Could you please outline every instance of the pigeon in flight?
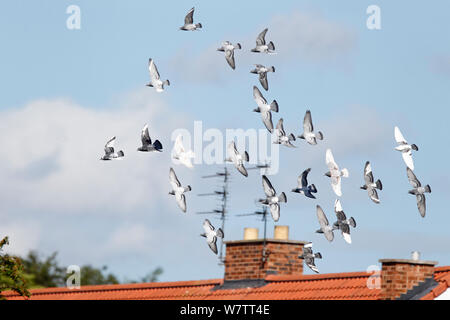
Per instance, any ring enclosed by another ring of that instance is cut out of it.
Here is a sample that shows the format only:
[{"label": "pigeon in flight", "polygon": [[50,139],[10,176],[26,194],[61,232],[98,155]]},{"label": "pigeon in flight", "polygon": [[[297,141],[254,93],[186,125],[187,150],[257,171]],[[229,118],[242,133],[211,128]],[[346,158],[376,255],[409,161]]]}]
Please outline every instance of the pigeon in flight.
[{"label": "pigeon in flight", "polygon": [[186,16],[184,22],[184,24],[181,28],[180,26],[180,30],[187,31],[191,31],[198,30],[202,28],[202,24],[200,23],[198,23],[194,24],[193,21],[194,7],[191,9],[190,9]]},{"label": "pigeon in flight", "polygon": [[228,162],[232,162],[236,168],[240,173],[246,177],[248,176],[247,170],[244,166],[244,161],[247,162],[249,161],[249,156],[246,150],[243,154],[239,153],[237,149],[234,141],[232,141],[228,144],[228,148],[227,148],[229,156],[226,160]]},{"label": "pigeon in flight", "polygon": [[296,140],[295,136],[291,133],[291,134],[287,136],[284,129],[283,124],[283,118],[280,118],[277,124],[275,131],[277,135],[277,141],[273,142],[276,144],[280,144],[284,145],[288,147],[295,148],[295,146],[290,142]]},{"label": "pigeon in flight", "polygon": [[364,171],[364,175],[365,185],[364,185],[360,188],[364,190],[367,190],[369,196],[372,201],[378,204],[380,201],[376,189],[382,190],[382,184],[380,180],[378,179],[375,183],[374,181],[374,177],[373,177],[371,165],[369,161],[367,161],[365,165]]},{"label": "pigeon in flight", "polygon": [[223,42],[221,47],[216,50],[218,51],[225,52],[225,56],[226,60],[230,66],[233,70],[235,69],[235,65],[234,50],[236,49],[240,49],[242,48],[240,44],[238,43],[235,45],[228,41],[224,41],[226,42]]},{"label": "pigeon in flight", "polygon": [[347,243],[351,244],[350,227],[350,226],[354,228],[356,227],[356,223],[353,217],[349,219],[347,219],[345,214],[343,210],[339,199],[336,199],[334,209],[338,220],[333,224],[334,229],[339,230],[341,230],[344,239]]},{"label": "pigeon in flight", "polygon": [[299,193],[304,195],[307,197],[315,199],[316,197],[311,193],[317,193],[317,190],[314,184],[308,185],[307,177],[309,173],[311,170],[311,168],[307,168],[298,178],[298,187],[294,189],[292,189],[292,192]]},{"label": "pigeon in flight", "polygon": [[218,228],[217,231],[207,218],[203,223],[203,228],[205,232],[200,236],[205,237],[209,247],[216,255],[217,253],[217,246],[216,242],[218,237],[223,239],[224,238],[224,234],[221,228]]},{"label": "pigeon in flight", "polygon": [[190,150],[186,151],[183,145],[182,139],[182,135],[181,134],[177,136],[174,147],[174,151],[173,158],[177,160],[182,164],[189,168],[193,168],[193,165],[191,159],[195,157],[194,153]]},{"label": "pigeon in flight", "polygon": [[305,115],[304,117],[303,126],[303,130],[304,130],[303,134],[299,135],[298,138],[305,139],[308,143],[312,145],[316,145],[317,143],[317,139],[319,140],[323,140],[323,136],[322,132],[318,131],[316,135],[314,132],[314,128],[313,127],[311,114],[310,110],[307,110]]},{"label": "pigeon in flight", "polygon": [[268,30],[268,28],[266,28],[259,34],[256,40],[256,46],[255,48],[251,50],[251,52],[260,53],[262,53],[275,54],[274,49],[275,51],[275,47],[272,41],[270,41],[267,45],[265,40],[265,36]]},{"label": "pigeon in flight", "polygon": [[409,168],[414,171],[414,165],[412,157],[412,150],[418,151],[418,149],[417,145],[413,144],[409,144],[403,136],[398,127],[396,126],[395,125],[394,132],[395,139],[398,145],[395,149],[398,151],[402,152],[402,156],[404,161],[408,168]]},{"label": "pigeon in flight", "polygon": [[149,59],[149,65],[150,81],[146,86],[155,88],[157,92],[163,92],[164,90],[164,86],[169,86],[171,81],[167,80],[162,81],[159,74],[158,70],[153,60],[154,59]]},{"label": "pigeon in flight", "polygon": [[145,152],[157,151],[162,152],[163,147],[162,146],[161,142],[159,140],[155,140],[152,144],[152,141],[149,134],[148,128],[148,124],[146,124],[142,130],[141,132],[141,136],[142,146],[137,149],[138,151]]},{"label": "pigeon in flight", "polygon": [[172,187],[172,191],[169,192],[170,195],[175,195],[175,198],[178,205],[180,209],[184,212],[186,212],[186,199],[184,193],[190,191],[191,191],[191,187],[188,185],[187,187],[183,187],[177,177],[173,168],[170,168],[169,175],[169,180]]},{"label": "pigeon in flight", "polygon": [[349,177],[349,173],[347,169],[343,168],[345,169],[340,170],[334,159],[333,155],[330,149],[326,149],[326,163],[329,169],[329,170],[325,175],[331,178],[331,185],[333,189],[337,196],[342,196],[341,185],[341,177]]},{"label": "pigeon in flight", "polygon": [[262,86],[266,91],[268,90],[268,86],[267,73],[270,72],[275,72],[275,68],[274,66],[268,67],[266,67],[260,64],[255,64],[255,69],[254,69],[249,72],[260,75],[259,76],[259,80]]},{"label": "pigeon in flight", "polygon": [[408,179],[413,188],[413,189],[407,192],[416,196],[418,209],[422,217],[425,217],[426,211],[426,204],[425,193],[431,193],[431,187],[428,185],[422,187],[420,182],[410,168],[407,168],[407,173]]},{"label": "pigeon in flight", "polygon": [[271,111],[278,112],[278,109],[279,110],[277,101],[275,100],[269,105],[266,100],[262,95],[259,89],[255,86],[253,88],[253,95],[258,107],[252,111],[261,113],[262,120],[264,124],[270,133],[274,132],[273,131],[273,129],[272,116]]},{"label": "pigeon in flight", "polygon": [[269,206],[272,217],[275,222],[279,221],[280,213],[280,207],[279,203],[282,202],[287,202],[287,198],[284,192],[283,192],[278,196],[277,197],[276,192],[268,178],[264,175],[262,177],[262,182],[264,191],[266,195],[266,199],[261,199],[258,201],[265,205]]},{"label": "pigeon in flight", "polygon": [[334,230],[337,229],[333,226],[330,226],[327,218],[324,212],[321,207],[317,204],[316,209],[317,217],[320,225],[320,229],[315,232],[318,233],[323,233],[328,241],[333,241],[334,237]]},{"label": "pigeon in flight", "polygon": [[312,243],[305,244],[302,250],[302,255],[299,255],[298,258],[305,260],[306,265],[312,270],[317,273],[319,273],[318,269],[315,265],[314,260],[315,258],[322,259],[322,255],[319,253],[313,253],[312,247]]},{"label": "pigeon in flight", "polygon": [[121,150],[116,153],[114,149],[114,145],[116,137],[114,136],[107,142],[104,149],[105,153],[106,154],[99,159],[102,160],[109,160],[120,159],[120,158],[124,157],[124,152]]}]

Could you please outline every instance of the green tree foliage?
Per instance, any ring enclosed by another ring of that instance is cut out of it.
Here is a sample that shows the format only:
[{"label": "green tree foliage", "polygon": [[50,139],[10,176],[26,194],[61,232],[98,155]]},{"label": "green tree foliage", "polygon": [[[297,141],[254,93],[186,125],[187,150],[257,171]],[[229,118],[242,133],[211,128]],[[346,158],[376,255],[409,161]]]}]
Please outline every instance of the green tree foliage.
[{"label": "green tree foliage", "polygon": [[29,297],[30,293],[27,288],[27,282],[25,277],[23,273],[23,266],[21,260],[17,257],[10,256],[1,252],[4,246],[9,244],[7,236],[0,241],[0,299],[4,298],[1,291],[12,290],[25,297]]},{"label": "green tree foliage", "polygon": [[100,269],[95,268],[90,265],[86,265],[81,268],[81,285],[90,285],[113,284],[118,284],[119,282],[115,275],[111,274],[112,273],[106,274],[102,273],[106,271],[108,267],[104,266]]}]

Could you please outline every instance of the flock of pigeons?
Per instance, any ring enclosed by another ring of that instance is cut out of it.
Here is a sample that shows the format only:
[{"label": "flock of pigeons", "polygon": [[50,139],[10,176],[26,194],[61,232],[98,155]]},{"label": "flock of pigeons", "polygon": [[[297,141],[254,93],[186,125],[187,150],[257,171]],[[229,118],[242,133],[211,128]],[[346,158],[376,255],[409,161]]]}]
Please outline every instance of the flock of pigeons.
[{"label": "flock of pigeons", "polygon": [[[423,187],[413,172],[414,168],[412,156],[412,150],[417,151],[418,147],[414,144],[409,144],[403,136],[398,127],[394,128],[394,136],[398,145],[395,149],[401,152],[404,161],[407,167],[407,177],[413,189],[408,192],[416,196],[419,213],[424,217],[426,212],[425,193],[430,193],[431,189],[429,185]],[[274,130],[272,119],[272,112],[279,112],[279,106],[275,99],[269,104],[257,86],[253,86],[253,96],[257,106],[253,111],[261,114],[262,122],[271,134],[275,131],[276,137],[275,143],[294,148],[293,141],[297,140],[294,134],[287,135],[283,126],[283,117],[279,120]],[[316,233],[322,233],[329,242],[334,241],[334,230],[339,230],[347,243],[351,243],[350,227],[355,228],[357,223],[353,217],[347,218],[343,210],[340,199],[336,199],[334,209],[337,219],[334,223],[330,224],[324,211],[318,204],[315,208],[320,228]],[[280,217],[280,203],[287,203],[287,198],[284,192],[278,194],[266,175],[262,175],[262,185],[266,197],[258,201],[269,208],[273,219],[276,223]],[[329,171],[324,174],[330,179],[332,189],[338,198],[342,196],[341,179],[349,177],[349,171],[345,168],[341,169],[335,161],[331,149],[326,149],[325,161]],[[187,209],[185,193],[192,190],[191,185],[183,186],[172,167],[169,171],[169,179],[172,190],[168,193],[174,196],[179,207],[184,213]],[[377,190],[382,190],[383,186],[379,179],[375,181],[370,162],[366,161],[363,172],[364,184],[360,189],[367,190],[369,198],[376,204],[380,203]],[[296,137],[304,140],[311,145],[317,145],[318,141],[323,140],[325,135],[320,131],[315,131],[312,120],[311,111],[307,109],[303,122],[303,133]],[[227,147],[228,156],[225,160],[232,163],[243,176],[247,177],[248,173],[244,164],[250,160],[247,151],[239,152],[233,140]],[[193,168],[192,160],[195,154],[184,147],[181,134],[175,140],[172,157],[180,163],[189,168]],[[203,223],[204,232],[200,235],[204,237],[212,251],[217,255],[217,238],[224,238],[224,232],[220,228],[216,230],[209,220],[205,219]],[[309,184],[307,177],[312,168],[308,168],[298,177],[297,186],[291,191],[313,199],[318,191],[314,184]],[[142,146],[136,149],[140,152],[162,152],[163,146],[159,140],[151,141],[147,124],[141,131],[141,140]],[[164,91],[164,87],[171,85],[169,80],[161,80],[158,70],[153,60],[149,59],[150,82],[146,86],[153,87],[158,92]],[[268,30],[266,27],[258,36],[256,40],[256,47],[250,50],[256,53],[275,54],[275,46],[273,42],[266,43],[265,37]],[[234,50],[243,48],[239,42],[235,45],[226,40],[217,50],[225,53],[226,61],[233,70],[236,68]],[[314,262],[314,258],[322,258],[321,253],[314,253],[312,249],[312,242],[304,246],[303,254],[300,256],[313,271],[319,272]],[[267,76],[267,72],[275,72],[275,66],[267,67],[257,63],[251,73],[258,74],[261,85],[267,92],[269,88]],[[100,160],[109,160],[120,159],[126,154],[121,150],[116,152],[114,148],[115,136],[105,144],[105,154]],[[185,31],[193,31],[202,29],[202,24],[193,22],[194,7],[186,15],[184,25],[179,29]]]}]

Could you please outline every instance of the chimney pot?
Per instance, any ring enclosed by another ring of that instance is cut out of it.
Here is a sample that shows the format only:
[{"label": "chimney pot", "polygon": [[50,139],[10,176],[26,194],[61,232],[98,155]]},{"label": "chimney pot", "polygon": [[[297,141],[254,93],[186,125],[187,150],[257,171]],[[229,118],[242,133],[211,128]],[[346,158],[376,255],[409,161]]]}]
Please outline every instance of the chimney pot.
[{"label": "chimney pot", "polygon": [[419,259],[420,261],[420,252],[418,251],[413,251],[412,254],[412,260],[418,261]]},{"label": "chimney pot", "polygon": [[244,228],[244,240],[254,240],[258,239],[258,229],[256,228]]},{"label": "chimney pot", "polygon": [[274,231],[274,239],[279,240],[288,240],[289,238],[289,227],[287,226],[275,226]]}]

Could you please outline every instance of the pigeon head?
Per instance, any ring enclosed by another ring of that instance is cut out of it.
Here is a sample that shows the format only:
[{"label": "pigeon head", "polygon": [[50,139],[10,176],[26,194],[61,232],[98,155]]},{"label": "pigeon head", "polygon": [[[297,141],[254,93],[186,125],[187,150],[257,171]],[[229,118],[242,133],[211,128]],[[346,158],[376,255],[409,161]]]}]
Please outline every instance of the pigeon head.
[{"label": "pigeon head", "polygon": [[323,231],[324,230],[320,229],[315,232],[317,233],[323,233]]},{"label": "pigeon head", "polygon": [[413,194],[413,196],[416,192],[414,189],[413,190],[409,190],[408,192],[409,194]]},{"label": "pigeon head", "polygon": [[253,109],[253,112],[260,112],[259,109],[260,108],[255,108],[257,109]]},{"label": "pigeon head", "polygon": [[360,187],[360,189],[367,190],[367,186],[365,185],[364,185]]},{"label": "pigeon head", "polygon": [[174,191],[170,191],[169,194],[170,195],[175,195],[175,192]]},{"label": "pigeon head", "polygon": [[252,73],[257,74],[257,72],[258,74],[257,69],[254,69],[249,72]]},{"label": "pigeon head", "polygon": [[206,233],[204,233],[200,234],[201,237],[205,237],[206,238],[207,237]]}]

